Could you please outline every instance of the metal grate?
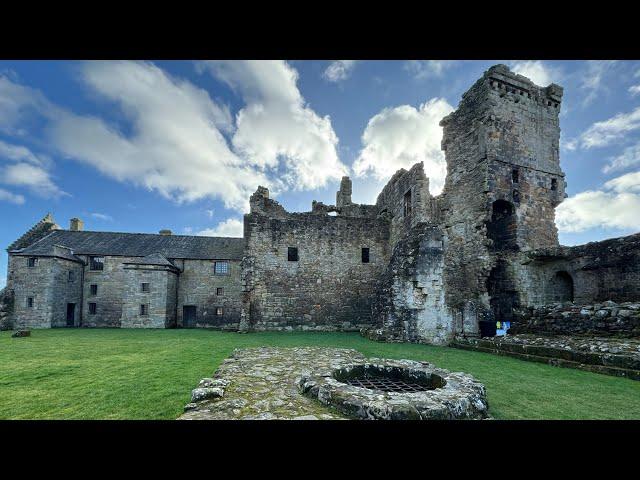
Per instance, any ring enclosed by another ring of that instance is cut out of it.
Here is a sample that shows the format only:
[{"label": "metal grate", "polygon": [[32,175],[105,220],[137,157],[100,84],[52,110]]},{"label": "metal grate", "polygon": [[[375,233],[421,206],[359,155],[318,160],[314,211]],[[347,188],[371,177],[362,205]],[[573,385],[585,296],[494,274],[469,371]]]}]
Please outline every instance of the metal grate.
[{"label": "metal grate", "polygon": [[404,393],[419,392],[431,390],[432,388],[427,385],[422,385],[415,383],[408,383],[398,379],[382,378],[367,378],[363,377],[346,380],[347,384],[358,387],[387,392]]}]

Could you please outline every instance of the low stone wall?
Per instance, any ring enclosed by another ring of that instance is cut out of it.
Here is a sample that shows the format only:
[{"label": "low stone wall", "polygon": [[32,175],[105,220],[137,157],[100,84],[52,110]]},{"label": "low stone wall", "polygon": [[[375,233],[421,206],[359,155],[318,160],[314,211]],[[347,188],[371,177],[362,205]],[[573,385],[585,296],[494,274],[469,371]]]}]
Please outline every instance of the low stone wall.
[{"label": "low stone wall", "polygon": [[559,304],[536,307],[520,312],[517,320],[510,330],[510,334],[531,333],[554,335],[567,335],[584,334],[604,336],[635,337],[640,337],[640,303],[630,302],[617,303],[612,301],[604,301],[606,302],[589,305]]}]

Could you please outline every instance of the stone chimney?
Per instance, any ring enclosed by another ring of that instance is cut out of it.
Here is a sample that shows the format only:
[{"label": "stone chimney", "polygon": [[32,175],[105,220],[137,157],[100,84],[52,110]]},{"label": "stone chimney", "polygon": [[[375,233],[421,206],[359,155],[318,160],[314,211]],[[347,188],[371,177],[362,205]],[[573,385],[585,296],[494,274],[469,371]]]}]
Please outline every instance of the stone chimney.
[{"label": "stone chimney", "polygon": [[74,218],[70,219],[70,228],[68,228],[72,231],[82,231],[84,226],[84,222],[81,219],[77,218]]},{"label": "stone chimney", "polygon": [[159,231],[159,234],[164,236],[168,236],[172,235],[172,231],[168,229],[163,229]]}]

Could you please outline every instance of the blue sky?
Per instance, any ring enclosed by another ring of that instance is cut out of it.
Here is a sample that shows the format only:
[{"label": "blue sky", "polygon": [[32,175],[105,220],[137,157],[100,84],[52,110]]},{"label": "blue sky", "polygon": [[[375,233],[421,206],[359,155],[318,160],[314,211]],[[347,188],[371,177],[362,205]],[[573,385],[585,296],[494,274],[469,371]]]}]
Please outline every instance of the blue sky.
[{"label": "blue sky", "polygon": [[[127,62],[0,61],[0,241],[3,249],[49,211],[64,229],[72,216],[83,218],[86,229],[131,232],[154,232],[167,227],[177,234],[241,235],[241,219],[248,206],[248,196],[262,183],[290,211],[309,211],[313,199],[333,204],[341,175],[348,174],[353,180],[353,201],[374,204],[377,193],[395,170],[423,160],[433,194],[439,193],[444,179],[444,157],[440,149],[440,119],[456,107],[462,94],[493,64],[504,63],[543,86],[553,82],[565,87],[561,115],[561,164],[567,176],[569,198],[556,210],[561,244],[571,245],[633,233],[640,229],[640,62],[622,61],[495,61],[169,61]],[[4,250],[0,259],[0,288],[5,284],[6,257]]]}]

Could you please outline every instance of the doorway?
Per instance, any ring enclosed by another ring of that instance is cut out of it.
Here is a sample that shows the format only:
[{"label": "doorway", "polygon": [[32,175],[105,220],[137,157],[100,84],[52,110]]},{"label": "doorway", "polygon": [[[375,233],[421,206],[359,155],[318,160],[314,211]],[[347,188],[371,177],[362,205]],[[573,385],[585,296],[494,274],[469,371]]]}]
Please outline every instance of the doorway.
[{"label": "doorway", "polygon": [[185,305],[183,308],[183,328],[191,328],[195,326],[196,322],[196,306],[189,305]]},{"label": "doorway", "polygon": [[75,325],[75,308],[76,304],[74,303],[68,303],[67,305],[66,326],[69,327],[74,327]]}]

